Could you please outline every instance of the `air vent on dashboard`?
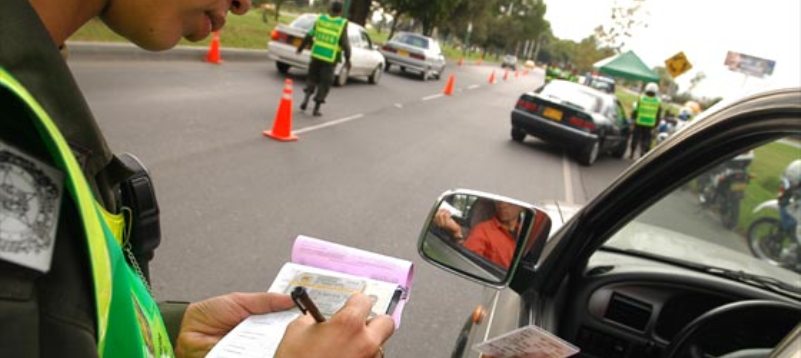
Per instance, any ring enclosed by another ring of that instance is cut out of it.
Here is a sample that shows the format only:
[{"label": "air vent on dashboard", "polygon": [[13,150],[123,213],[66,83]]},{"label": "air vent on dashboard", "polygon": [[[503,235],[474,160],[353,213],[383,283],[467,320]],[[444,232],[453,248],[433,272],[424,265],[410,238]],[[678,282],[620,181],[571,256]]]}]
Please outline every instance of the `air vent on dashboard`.
[{"label": "air vent on dashboard", "polygon": [[651,305],[618,293],[613,293],[611,297],[604,316],[606,319],[634,329],[640,331],[644,331],[651,317],[652,309]]}]

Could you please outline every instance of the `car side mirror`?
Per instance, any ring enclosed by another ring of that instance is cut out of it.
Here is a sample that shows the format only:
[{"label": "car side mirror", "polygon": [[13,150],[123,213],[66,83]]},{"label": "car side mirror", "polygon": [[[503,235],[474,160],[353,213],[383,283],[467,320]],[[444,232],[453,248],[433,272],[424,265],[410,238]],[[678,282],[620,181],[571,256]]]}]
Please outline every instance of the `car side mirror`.
[{"label": "car side mirror", "polygon": [[418,241],[418,252],[425,260],[442,269],[483,285],[499,288],[507,286],[524,256],[527,262],[534,261],[541,251],[550,231],[551,219],[545,212],[527,203],[497,195],[470,190],[459,189],[443,193],[432,209],[426,221]]}]

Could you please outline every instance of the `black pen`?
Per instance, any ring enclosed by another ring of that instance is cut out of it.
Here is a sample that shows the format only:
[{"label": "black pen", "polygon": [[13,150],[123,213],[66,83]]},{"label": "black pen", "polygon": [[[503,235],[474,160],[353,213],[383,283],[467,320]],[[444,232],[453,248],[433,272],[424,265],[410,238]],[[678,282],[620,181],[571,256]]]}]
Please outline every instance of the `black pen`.
[{"label": "black pen", "polygon": [[304,314],[309,313],[314,318],[317,323],[321,323],[326,321],[325,317],[321,314],[319,310],[309,296],[305,288],[301,286],[298,286],[293,289],[291,293],[291,297],[295,304]]}]

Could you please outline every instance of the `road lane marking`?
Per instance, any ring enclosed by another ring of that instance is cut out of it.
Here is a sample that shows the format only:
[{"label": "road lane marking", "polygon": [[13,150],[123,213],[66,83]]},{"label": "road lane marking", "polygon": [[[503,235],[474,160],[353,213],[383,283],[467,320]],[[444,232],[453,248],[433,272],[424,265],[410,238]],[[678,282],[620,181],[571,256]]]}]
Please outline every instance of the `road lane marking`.
[{"label": "road lane marking", "polygon": [[443,96],[443,94],[439,93],[438,94],[430,95],[422,98],[423,101],[426,101],[438,98]]},{"label": "road lane marking", "polygon": [[317,125],[306,127],[293,132],[293,134],[300,134],[310,132],[319,129],[339,124],[343,123],[360,118],[364,116],[364,114],[361,113],[342,118],[334,120]]},{"label": "road lane marking", "polygon": [[403,105],[400,103],[396,103],[393,105],[397,108],[403,108]]},{"label": "road lane marking", "polygon": [[474,85],[469,85],[467,88],[467,90],[472,90],[480,87],[480,85],[476,84],[472,84]]},{"label": "road lane marking", "polygon": [[570,205],[574,204],[574,200],[572,184],[572,180],[571,173],[567,156],[567,154],[563,154],[563,173],[565,193],[565,202]]}]

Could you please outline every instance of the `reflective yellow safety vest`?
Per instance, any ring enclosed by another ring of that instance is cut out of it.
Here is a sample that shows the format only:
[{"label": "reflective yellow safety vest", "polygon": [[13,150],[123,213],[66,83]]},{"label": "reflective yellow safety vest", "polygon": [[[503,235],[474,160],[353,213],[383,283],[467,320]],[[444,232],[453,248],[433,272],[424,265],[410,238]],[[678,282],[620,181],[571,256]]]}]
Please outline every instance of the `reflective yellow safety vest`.
[{"label": "reflective yellow safety vest", "polygon": [[4,87],[19,98],[31,111],[38,133],[57,166],[65,173],[66,187],[74,202],[81,218],[86,238],[92,269],[97,325],[96,330],[99,357],[170,357],[174,355],[164,324],[157,306],[142,280],[125,260],[121,246],[124,221],[121,216],[109,213],[97,202],[77,161],[66,141],[48,114],[27,90],[0,66],[0,87]]},{"label": "reflective yellow safety vest", "polygon": [[335,62],[340,51],[339,42],[341,36],[342,36],[348,21],[341,17],[330,17],[325,14],[321,14],[318,18],[315,23],[310,32],[314,39],[311,54],[312,57],[326,62],[333,63]]},{"label": "reflective yellow safety vest", "polygon": [[655,126],[659,108],[661,102],[658,98],[642,95],[639,99],[637,106],[637,113],[636,124],[638,125],[651,127]]}]

